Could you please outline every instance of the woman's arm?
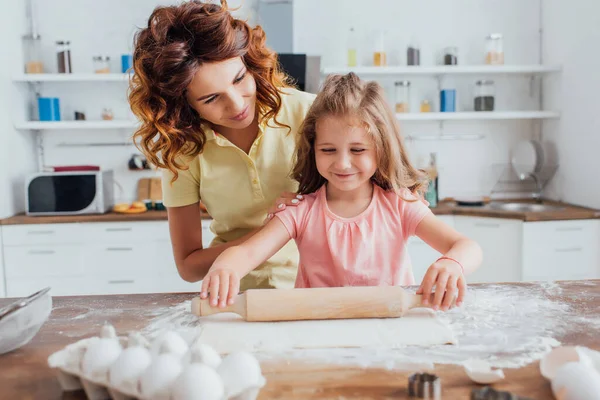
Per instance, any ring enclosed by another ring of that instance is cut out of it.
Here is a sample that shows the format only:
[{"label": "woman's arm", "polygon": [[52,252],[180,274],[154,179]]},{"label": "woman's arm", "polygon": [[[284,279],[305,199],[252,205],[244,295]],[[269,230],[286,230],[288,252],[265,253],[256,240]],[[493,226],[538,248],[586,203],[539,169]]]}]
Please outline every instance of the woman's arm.
[{"label": "woman's arm", "polygon": [[271,257],[285,245],[292,238],[279,218],[274,218],[247,240],[238,245],[229,247],[219,255],[205,277],[202,283],[201,297],[206,299],[209,295],[211,306],[216,306],[219,299],[219,307],[223,307],[227,304],[233,304],[234,297],[239,293],[240,279]]},{"label": "woman's arm", "polygon": [[258,229],[252,231],[246,235],[236,240],[213,247],[203,248],[202,243],[202,236],[201,213],[199,203],[195,203],[190,205],[179,207],[167,207],[170,234],[174,256],[178,271],[182,279],[189,282],[196,282],[202,280],[217,257],[225,250],[230,247],[241,243],[253,235]]},{"label": "woman's arm", "polygon": [[461,234],[433,215],[427,215],[419,224],[416,229],[415,234],[430,246],[442,254],[445,258],[439,259],[430,266],[417,293],[423,294],[423,303],[427,305],[429,297],[434,285],[437,287],[432,306],[436,308],[440,306],[445,310],[449,308],[458,287],[458,296],[456,304],[461,305],[466,291],[466,282],[464,276],[472,272],[479,267],[482,261],[482,250],[477,243]]}]

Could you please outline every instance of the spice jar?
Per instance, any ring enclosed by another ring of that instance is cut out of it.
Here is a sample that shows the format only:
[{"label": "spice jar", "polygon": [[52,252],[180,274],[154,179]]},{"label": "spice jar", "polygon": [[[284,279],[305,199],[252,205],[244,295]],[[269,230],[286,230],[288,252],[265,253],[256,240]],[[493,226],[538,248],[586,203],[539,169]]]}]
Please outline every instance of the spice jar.
[{"label": "spice jar", "polygon": [[110,73],[110,57],[108,56],[96,56],[94,57],[93,58],[93,66],[95,73]]},{"label": "spice jar", "polygon": [[112,110],[109,108],[104,108],[102,112],[101,116],[103,120],[112,120],[114,119],[114,115]]},{"label": "spice jar", "polygon": [[504,64],[503,39],[503,35],[496,33],[495,34],[491,34],[486,37],[485,52],[485,63],[492,65],[500,65]]},{"label": "spice jar", "polygon": [[70,46],[70,41],[57,41],[56,44],[58,71],[60,73],[72,73],[71,55]]},{"label": "spice jar", "polygon": [[429,101],[427,100],[422,100],[420,107],[420,112],[431,112],[431,105]]},{"label": "spice jar", "polygon": [[420,49],[416,41],[413,39],[409,45],[407,49],[407,65],[412,66],[416,66],[420,65]]},{"label": "spice jar", "polygon": [[458,63],[458,48],[453,46],[451,47],[446,47],[444,50],[444,65],[457,65]]},{"label": "spice jar", "polygon": [[25,71],[25,73],[43,73],[44,71],[41,54],[41,36],[37,34],[33,35],[28,35],[24,36]]},{"label": "spice jar", "polygon": [[410,111],[410,82],[405,80],[401,81],[395,82],[395,109],[396,113],[404,113]]},{"label": "spice jar", "polygon": [[495,95],[495,88],[493,80],[480,80],[476,82],[474,102],[474,111],[494,111]]},{"label": "spice jar", "polygon": [[385,48],[385,31],[380,31],[377,36],[374,54],[373,57],[373,66],[387,66],[387,60]]}]

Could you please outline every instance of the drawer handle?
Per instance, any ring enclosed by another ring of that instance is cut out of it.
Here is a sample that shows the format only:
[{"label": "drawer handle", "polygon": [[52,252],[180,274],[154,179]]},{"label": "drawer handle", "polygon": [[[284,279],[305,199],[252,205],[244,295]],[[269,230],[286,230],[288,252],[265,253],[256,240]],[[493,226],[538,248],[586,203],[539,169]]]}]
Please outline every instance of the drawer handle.
[{"label": "drawer handle", "polygon": [[55,251],[53,250],[31,250],[27,253],[29,254],[36,255],[42,255],[55,254]]},{"label": "drawer handle", "polygon": [[110,284],[131,284],[135,282],[134,280],[111,280],[107,282]]},{"label": "drawer handle", "polygon": [[556,228],[556,231],[566,232],[569,231],[581,231],[584,229],[581,227],[559,227],[561,228]]},{"label": "drawer handle", "polygon": [[107,250],[105,251],[131,251],[134,249],[130,247],[109,247],[105,249]]},{"label": "drawer handle", "polygon": [[475,226],[480,227],[495,228],[499,228],[500,226],[500,224],[496,223],[483,223],[479,222],[481,223],[476,223]]},{"label": "drawer handle", "polygon": [[573,247],[571,248],[558,248],[554,250],[557,252],[579,252],[583,250],[582,247]]},{"label": "drawer handle", "polygon": [[49,230],[45,231],[28,231],[27,234],[30,235],[43,235],[52,234],[56,233],[52,230]]},{"label": "drawer handle", "polygon": [[106,228],[106,231],[109,232],[127,232],[132,230],[132,228],[130,227],[124,227],[120,228]]}]

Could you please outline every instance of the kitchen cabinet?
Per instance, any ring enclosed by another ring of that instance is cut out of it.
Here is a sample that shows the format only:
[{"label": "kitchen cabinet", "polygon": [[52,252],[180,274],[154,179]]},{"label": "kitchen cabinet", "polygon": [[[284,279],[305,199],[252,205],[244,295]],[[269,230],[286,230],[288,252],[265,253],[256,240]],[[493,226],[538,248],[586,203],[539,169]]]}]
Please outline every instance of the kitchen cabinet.
[{"label": "kitchen cabinet", "polygon": [[[4,262],[6,281],[6,296],[13,297],[26,296],[46,286],[52,286],[51,294],[56,296],[69,295],[199,291],[199,284],[185,282],[178,275],[172,253],[167,221],[80,223],[27,225],[7,225],[2,227]],[[202,220],[203,245],[208,246],[214,237],[209,227],[211,220]]]},{"label": "kitchen cabinet", "polygon": [[544,280],[558,280],[591,279],[600,277],[600,255],[599,251],[600,237],[600,220],[575,220],[571,221],[551,221],[526,223],[523,230],[523,251],[522,258],[523,280],[527,281]]},{"label": "kitchen cabinet", "polygon": [[4,265],[3,246],[3,242],[1,233],[1,229],[0,232],[0,297],[4,297],[6,296],[5,283],[5,274]]},{"label": "kitchen cabinet", "polygon": [[[407,249],[411,260],[415,282],[418,286],[420,284],[428,268],[435,260],[441,256],[441,254],[432,248],[417,236],[414,236],[409,238],[407,245]],[[455,216],[450,215],[443,215],[437,217],[450,226],[454,227]]]},{"label": "kitchen cabinet", "polygon": [[519,220],[477,217],[455,216],[455,230],[478,242],[483,252],[483,262],[477,270],[467,276],[467,283],[490,282],[516,282],[522,280],[521,267],[522,231],[523,222]]}]

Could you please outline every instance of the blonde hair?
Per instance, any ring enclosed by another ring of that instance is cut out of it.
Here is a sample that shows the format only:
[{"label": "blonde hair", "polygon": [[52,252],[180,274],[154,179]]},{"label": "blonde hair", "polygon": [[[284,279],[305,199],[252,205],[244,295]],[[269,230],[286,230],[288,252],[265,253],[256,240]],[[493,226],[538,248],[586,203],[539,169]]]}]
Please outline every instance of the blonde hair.
[{"label": "blonde hair", "polygon": [[407,189],[414,194],[421,194],[426,189],[427,181],[426,174],[413,167],[406,152],[399,125],[394,113],[386,101],[384,89],[376,82],[363,82],[354,72],[344,75],[328,75],[320,92],[310,108],[300,129],[295,157],[295,165],[292,172],[292,177],[299,182],[299,193],[304,194],[312,193],[319,189],[326,181],[319,173],[316,166],[314,145],[316,137],[316,125],[318,120],[325,116],[335,116],[358,120],[363,124],[374,141],[378,167],[371,181],[385,190],[392,190],[400,194],[402,189]]}]

